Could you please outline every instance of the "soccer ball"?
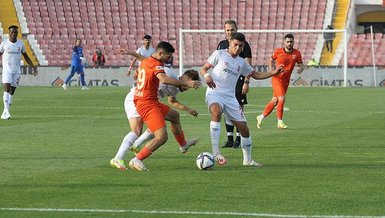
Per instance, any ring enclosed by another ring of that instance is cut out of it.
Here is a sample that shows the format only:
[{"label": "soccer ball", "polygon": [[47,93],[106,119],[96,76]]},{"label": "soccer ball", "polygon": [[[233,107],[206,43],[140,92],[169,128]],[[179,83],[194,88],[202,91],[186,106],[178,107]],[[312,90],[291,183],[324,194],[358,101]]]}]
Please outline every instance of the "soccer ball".
[{"label": "soccer ball", "polygon": [[196,159],[196,164],[199,169],[204,170],[208,170],[212,169],[212,168],[215,164],[214,155],[209,152],[203,152],[198,155]]}]

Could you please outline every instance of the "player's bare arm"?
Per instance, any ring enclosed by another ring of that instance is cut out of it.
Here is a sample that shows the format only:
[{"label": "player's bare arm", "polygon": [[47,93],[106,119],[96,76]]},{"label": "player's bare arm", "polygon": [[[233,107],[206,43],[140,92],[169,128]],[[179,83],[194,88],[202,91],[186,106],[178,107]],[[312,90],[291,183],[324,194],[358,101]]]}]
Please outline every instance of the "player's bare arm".
[{"label": "player's bare arm", "polygon": [[138,57],[137,59],[134,55],[134,58],[131,63],[129,67],[130,71],[132,69],[138,59]]},{"label": "player's bare arm", "polygon": [[270,59],[268,64],[269,68],[269,71],[272,71],[274,68],[275,64],[275,60],[271,58]]},{"label": "player's bare arm", "polygon": [[244,95],[248,93],[249,91],[249,81],[248,83],[244,83],[242,87],[242,94]]},{"label": "player's bare arm", "polygon": [[244,94],[244,95],[248,93],[249,91],[249,89],[250,77],[246,77],[245,76],[244,81],[242,88],[242,94]]},{"label": "player's bare arm", "polygon": [[132,51],[125,49],[119,48],[115,50],[114,51],[115,56],[116,54],[125,55],[130,55],[134,57],[135,59],[133,60],[137,60],[136,59],[140,61],[141,61],[146,58],[140,54],[135,52],[136,51]]},{"label": "player's bare arm", "polygon": [[303,63],[299,63],[298,66],[299,67],[297,71],[298,74],[301,74],[303,72],[304,68],[304,67]]},{"label": "player's bare arm", "polygon": [[192,109],[185,105],[180,102],[174,97],[169,96],[168,98],[168,102],[171,106],[180,110],[181,110],[185,111],[191,115],[196,118],[198,116],[198,112],[197,111]]},{"label": "player's bare arm", "polygon": [[275,75],[282,72],[284,65],[281,65],[276,69],[266,73],[264,72],[258,72],[254,71],[247,77],[251,77],[257,80],[259,80],[266,79]]},{"label": "player's bare arm", "polygon": [[[133,67],[137,60],[137,59],[134,55],[134,58],[131,63],[129,67],[127,72],[127,76],[130,76],[131,74],[132,69],[133,71]],[[137,73],[135,70],[134,77],[135,81],[137,78]],[[134,52],[137,54],[139,53]],[[136,73],[136,78],[135,76]]]},{"label": "player's bare arm", "polygon": [[[249,92],[249,89],[250,77],[246,77],[245,76],[244,81],[242,88],[242,94],[245,95]],[[245,58],[246,63],[248,63],[251,67],[251,60],[253,59],[249,58]]]},{"label": "player's bare arm", "polygon": [[162,83],[179,87],[180,86],[186,86],[191,88],[195,88],[195,89],[199,88],[201,84],[200,81],[194,80],[185,81],[177,79],[170,77],[169,77],[164,73],[159,73],[158,72],[157,77]]},{"label": "player's bare arm", "polygon": [[[136,61],[137,60],[138,60],[142,61],[145,57],[138,53],[134,51],[130,51],[126,49],[119,48],[115,50],[114,51],[115,56],[116,54],[125,55],[130,55],[134,57],[134,60],[132,61],[130,66],[127,72],[127,76],[129,76],[131,75],[132,67]],[[134,79],[136,80],[135,76],[134,74]]]},{"label": "player's bare arm", "polygon": [[32,68],[32,72],[35,77],[38,73],[36,65],[35,67],[34,65],[30,58],[29,57],[27,53],[22,53],[23,56],[26,61]]},{"label": "player's bare arm", "polygon": [[201,74],[205,79],[207,85],[211,88],[215,88],[216,86],[216,85],[213,79],[210,75],[209,73],[208,75],[208,70],[212,67],[209,63],[205,63],[207,64],[204,64],[200,72]]}]

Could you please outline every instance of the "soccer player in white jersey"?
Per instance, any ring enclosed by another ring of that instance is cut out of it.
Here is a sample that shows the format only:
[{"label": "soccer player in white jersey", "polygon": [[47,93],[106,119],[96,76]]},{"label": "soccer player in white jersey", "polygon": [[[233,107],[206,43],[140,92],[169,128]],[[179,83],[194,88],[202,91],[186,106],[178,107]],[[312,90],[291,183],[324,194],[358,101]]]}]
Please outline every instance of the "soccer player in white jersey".
[{"label": "soccer player in white jersey", "polygon": [[[248,166],[262,167],[262,164],[258,163],[252,159],[251,155],[252,141],[244,114],[235,96],[234,92],[237,81],[240,75],[242,75],[248,78],[261,79],[265,79],[281,72],[283,66],[279,66],[277,69],[267,73],[257,72],[242,58],[238,56],[243,49],[246,40],[244,34],[236,32],[231,36],[228,49],[216,50],[209,58],[206,64],[204,64],[201,70],[201,75],[205,78],[207,85],[206,97],[205,101],[211,114],[210,130],[212,149],[214,156],[219,165],[223,165],[227,163],[227,159],[221,154],[219,149],[220,127],[221,127],[220,123],[222,114],[235,125],[240,132],[241,136],[241,145],[243,156],[243,165]],[[209,68],[213,68],[211,74],[208,73]]]},{"label": "soccer player in white jersey", "polygon": [[[144,57],[150,57],[155,51],[151,44],[152,42],[152,37],[149,35],[145,35],[143,38],[143,46],[137,49],[136,53],[137,53]],[[131,63],[129,67],[127,75],[129,76],[131,73],[135,64],[138,59],[139,58],[134,57],[134,58]],[[140,59],[139,62],[138,67],[140,64]],[[136,79],[135,77],[134,79]]]},{"label": "soccer player in white jersey", "polygon": [[8,28],[9,30],[9,39],[3,41],[0,45],[0,56],[2,56],[2,63],[3,67],[2,72],[2,81],[4,90],[3,97],[4,108],[0,119],[9,120],[11,116],[9,111],[13,96],[17,87],[19,86],[19,81],[21,77],[21,67],[20,69],[21,55],[22,55],[27,63],[32,67],[32,72],[35,77],[38,72],[36,66],[34,66],[31,60],[26,52],[23,42],[17,39],[18,33],[18,26],[13,25]]},{"label": "soccer player in white jersey", "polygon": [[[136,153],[140,150],[140,146],[146,141],[154,137],[154,136],[148,128],[142,135],[143,121],[137,111],[133,100],[135,87],[133,87],[127,95],[125,99],[124,106],[131,130],[124,138],[114,158],[110,160],[110,165],[121,170],[125,170],[127,169],[123,160],[126,153],[130,149]],[[178,87],[161,83],[159,84],[158,99],[168,97],[168,102],[171,106],[180,110],[183,110],[190,114],[194,117],[198,117],[198,112],[181,103],[176,99],[176,95],[180,92],[186,91],[190,87]],[[167,76],[186,81],[191,80],[199,80],[199,72],[192,70],[188,70],[179,78],[173,73],[171,68],[168,67],[166,62],[164,69]],[[199,141],[196,139],[192,139],[187,142],[186,145],[180,145],[179,149],[183,153],[187,152],[190,146],[195,144]],[[132,55],[141,61],[144,57],[138,54],[119,49],[114,53]],[[180,123],[179,118],[179,113],[175,110],[175,122]]]}]

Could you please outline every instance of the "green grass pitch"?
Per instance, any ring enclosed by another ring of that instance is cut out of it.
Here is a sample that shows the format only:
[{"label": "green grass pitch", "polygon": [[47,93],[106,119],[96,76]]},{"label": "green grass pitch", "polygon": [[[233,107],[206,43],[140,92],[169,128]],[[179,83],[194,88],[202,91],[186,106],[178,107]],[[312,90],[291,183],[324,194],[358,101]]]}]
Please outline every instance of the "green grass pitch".
[{"label": "green grass pitch", "polygon": [[[278,131],[274,112],[264,121],[262,130],[255,127],[255,116],[263,110],[264,106],[271,98],[271,88],[253,88],[248,95],[249,104],[245,108],[253,143],[253,158],[266,166],[260,169],[241,166],[242,156],[240,149],[220,149],[230,162],[225,166],[216,166],[210,171],[199,171],[195,164],[195,158],[200,152],[211,151],[209,132],[210,118],[204,100],[205,88],[185,92],[178,95],[179,100],[200,112],[199,118],[194,118],[180,111],[183,129],[187,138],[200,137],[200,143],[185,154],[179,152],[174,138],[170,134],[169,141],[144,162],[150,172],[120,171],[109,166],[109,161],[115,154],[124,136],[130,130],[122,106],[128,87],[101,87],[83,91],[78,88],[71,88],[67,91],[51,87],[19,87],[16,92],[11,110],[12,120],[0,120],[0,217],[220,217],[232,217],[255,216],[261,217],[332,216],[385,216],[385,91],[381,88],[289,88],[285,107],[284,120],[290,129]],[[226,139],[225,128],[222,124],[221,145]],[[126,163],[134,154],[128,153]]]}]

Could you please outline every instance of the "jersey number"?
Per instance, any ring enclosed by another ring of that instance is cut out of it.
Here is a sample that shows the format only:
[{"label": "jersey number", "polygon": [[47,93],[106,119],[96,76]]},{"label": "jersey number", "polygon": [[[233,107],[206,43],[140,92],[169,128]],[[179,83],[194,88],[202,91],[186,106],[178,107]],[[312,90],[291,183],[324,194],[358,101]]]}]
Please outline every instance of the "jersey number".
[{"label": "jersey number", "polygon": [[141,68],[138,68],[138,75],[136,83],[137,81],[137,89],[140,90],[144,87],[145,83],[145,70]]}]

